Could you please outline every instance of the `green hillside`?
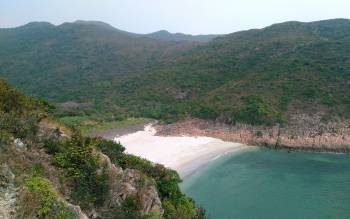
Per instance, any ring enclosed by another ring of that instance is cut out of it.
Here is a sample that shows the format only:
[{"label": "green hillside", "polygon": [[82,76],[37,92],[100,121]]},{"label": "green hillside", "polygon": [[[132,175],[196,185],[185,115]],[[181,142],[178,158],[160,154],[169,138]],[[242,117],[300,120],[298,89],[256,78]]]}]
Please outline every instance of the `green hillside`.
[{"label": "green hillside", "polygon": [[34,22],[17,28],[5,29],[0,29],[0,74],[22,90],[28,94],[59,102],[70,100],[83,101],[92,100],[105,92],[103,88],[124,77],[139,74],[171,57],[175,54],[192,47],[195,43],[186,43],[157,40],[119,30],[101,22],[92,22],[78,21],[73,23],[67,23],[57,26],[41,22]]},{"label": "green hillside", "polygon": [[289,22],[275,25],[259,30],[253,30],[235,33],[216,39],[206,45],[202,45],[190,50],[184,55],[156,70],[150,75],[132,78],[122,82],[116,91],[114,97],[120,94],[120,99],[128,101],[124,106],[134,106],[133,112],[164,118],[191,116],[209,118],[219,118],[227,122],[241,121],[256,124],[268,124],[287,122],[291,113],[323,113],[326,117],[349,117],[350,101],[350,20],[330,20],[311,23]]},{"label": "green hillside", "polygon": [[41,219],[52,218],[63,219],[88,218],[85,216],[100,218],[166,218],[201,219],[206,217],[203,209],[196,208],[194,201],[182,193],[179,186],[181,180],[176,171],[172,170],[138,157],[124,153],[125,148],[120,144],[100,138],[91,138],[83,137],[77,130],[69,130],[50,118],[48,112],[49,108],[48,104],[27,97],[8,85],[5,81],[0,80],[0,180],[1,192],[7,195],[0,196],[1,208],[0,216],[18,218],[37,218]]},{"label": "green hillside", "polygon": [[0,80],[0,146],[12,138],[19,138],[23,139],[25,138],[32,139],[35,135],[38,129],[38,123],[41,118],[46,115],[45,109],[45,104],[33,99],[26,97],[13,88],[8,85],[4,80]]},{"label": "green hillside", "polygon": [[289,22],[273,25],[265,28],[239,32],[219,37],[205,44],[182,43],[135,37],[110,27],[93,24],[66,24],[56,27],[46,24],[32,24],[19,28],[0,31],[0,74],[28,94],[51,100],[57,103],[68,102],[64,107],[77,109],[84,114],[92,115],[98,112],[113,118],[119,115],[150,117],[171,121],[186,117],[197,117],[215,119],[231,123],[244,122],[255,124],[287,123],[292,113],[322,113],[325,119],[348,118],[350,110],[350,21],[345,19],[336,19],[309,23]]}]

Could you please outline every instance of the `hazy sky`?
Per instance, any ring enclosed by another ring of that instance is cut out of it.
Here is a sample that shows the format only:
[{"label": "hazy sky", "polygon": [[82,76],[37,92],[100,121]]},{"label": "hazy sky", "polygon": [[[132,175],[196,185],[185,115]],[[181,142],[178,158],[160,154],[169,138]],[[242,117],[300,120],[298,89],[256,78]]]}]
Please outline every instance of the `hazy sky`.
[{"label": "hazy sky", "polygon": [[21,25],[33,21],[48,21],[55,24],[60,24],[67,21],[71,22],[79,19],[84,20],[97,20],[106,22],[120,29],[132,32],[141,33],[147,33],[163,29],[169,30],[171,32],[181,32],[195,34],[222,33],[226,33],[253,28],[260,28],[274,23],[293,20],[304,21],[310,21],[327,19],[332,18],[350,18],[350,0],[0,0],[0,27],[12,27]]}]

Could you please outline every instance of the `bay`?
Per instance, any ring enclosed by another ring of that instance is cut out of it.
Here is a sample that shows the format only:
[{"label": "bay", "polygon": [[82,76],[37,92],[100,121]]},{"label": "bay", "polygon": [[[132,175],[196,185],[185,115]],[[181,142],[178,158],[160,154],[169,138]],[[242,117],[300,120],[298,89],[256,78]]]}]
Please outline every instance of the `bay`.
[{"label": "bay", "polygon": [[183,191],[194,198],[195,202],[205,208],[211,219],[231,219],[235,218],[262,219],[266,218],[273,219],[280,219],[313,218],[317,219],[328,218],[350,218],[350,156],[343,154],[335,154],[300,152],[290,152],[282,150],[278,151],[255,147],[251,147],[222,157],[212,162],[204,168],[184,180],[181,186]]}]

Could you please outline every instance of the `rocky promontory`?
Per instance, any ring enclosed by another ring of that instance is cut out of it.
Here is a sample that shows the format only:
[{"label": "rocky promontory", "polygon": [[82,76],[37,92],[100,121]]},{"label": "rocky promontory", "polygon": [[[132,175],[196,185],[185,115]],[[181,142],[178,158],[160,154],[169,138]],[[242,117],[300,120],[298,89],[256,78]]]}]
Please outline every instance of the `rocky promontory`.
[{"label": "rocky promontory", "polygon": [[283,148],[293,150],[303,150],[329,152],[350,153],[350,121],[331,121],[323,122],[321,115],[312,115],[300,114],[291,116],[290,121],[288,125],[258,126],[237,123],[233,125],[226,124],[216,121],[210,121],[198,119],[186,119],[173,124],[156,124],[157,134],[167,136],[174,135],[205,136],[218,138],[223,140],[242,143],[250,145],[270,147],[271,148]]}]

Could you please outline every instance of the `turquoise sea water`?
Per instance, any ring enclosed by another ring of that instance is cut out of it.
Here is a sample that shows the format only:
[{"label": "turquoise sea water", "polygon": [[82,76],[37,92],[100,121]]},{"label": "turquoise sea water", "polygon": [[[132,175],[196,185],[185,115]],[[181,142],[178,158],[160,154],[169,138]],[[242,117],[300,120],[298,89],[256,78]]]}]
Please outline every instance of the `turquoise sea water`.
[{"label": "turquoise sea water", "polygon": [[205,208],[211,219],[256,219],[317,219],[330,218],[341,219],[350,218],[350,156],[342,154],[330,154],[278,151],[253,147],[233,154],[227,155],[211,163],[183,181],[181,186],[184,192],[193,198],[197,203]]}]

